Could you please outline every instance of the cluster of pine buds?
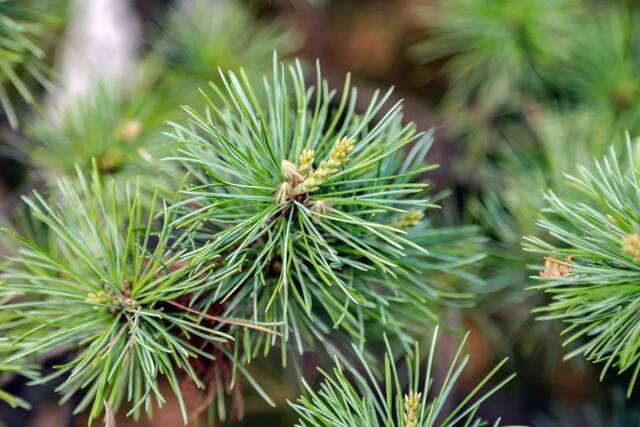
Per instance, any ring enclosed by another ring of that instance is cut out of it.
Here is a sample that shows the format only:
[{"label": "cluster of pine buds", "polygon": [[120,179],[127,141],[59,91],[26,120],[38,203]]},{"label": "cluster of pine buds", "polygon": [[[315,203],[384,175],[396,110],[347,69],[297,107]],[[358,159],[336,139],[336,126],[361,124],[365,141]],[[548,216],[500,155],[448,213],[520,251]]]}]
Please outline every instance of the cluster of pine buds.
[{"label": "cluster of pine buds", "polygon": [[105,291],[89,292],[85,301],[90,304],[97,306],[112,305],[118,305],[124,308],[133,309],[137,308],[139,305],[137,301],[130,297],[126,295],[129,292],[125,290],[125,296],[121,298],[114,291],[108,290],[110,291]]},{"label": "cluster of pine buds", "polygon": [[347,160],[354,147],[352,140],[348,137],[344,137],[335,143],[326,160],[322,160],[318,168],[314,170],[313,165],[315,158],[315,152],[311,149],[305,149],[299,157],[299,167],[287,160],[281,161],[281,168],[284,175],[289,181],[282,183],[276,192],[275,196],[276,202],[283,203],[298,195],[314,192],[330,178],[337,173],[339,169]]},{"label": "cluster of pine buds", "polygon": [[305,177],[309,172],[313,171],[313,164],[315,160],[315,154],[314,150],[310,149],[304,149],[299,159],[299,172]]},{"label": "cluster of pine buds", "polygon": [[560,262],[553,257],[546,257],[545,262],[544,269],[539,273],[541,277],[548,279],[557,278],[566,276],[570,274],[570,268],[569,264],[573,263],[575,260],[573,256],[568,256],[565,263]]},{"label": "cluster of pine buds", "polygon": [[98,291],[96,292],[92,292],[88,293],[86,300],[87,303],[95,305],[104,305],[113,303],[115,300],[115,295],[102,291]]},{"label": "cluster of pine buds", "polygon": [[[345,137],[335,143],[329,155],[327,160],[321,161],[319,167],[315,170],[309,169],[310,171],[305,180],[296,187],[296,192],[299,194],[309,193],[315,191],[332,176],[336,174],[340,166],[345,163],[354,146],[349,138]],[[307,154],[313,157],[313,152]]]}]

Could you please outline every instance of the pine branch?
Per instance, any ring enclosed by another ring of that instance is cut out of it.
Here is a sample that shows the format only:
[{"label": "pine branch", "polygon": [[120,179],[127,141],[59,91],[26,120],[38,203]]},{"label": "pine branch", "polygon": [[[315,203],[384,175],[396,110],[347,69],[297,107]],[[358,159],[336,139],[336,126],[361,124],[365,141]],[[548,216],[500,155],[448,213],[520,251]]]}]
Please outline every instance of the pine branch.
[{"label": "pine branch", "polygon": [[[531,284],[524,273],[526,265],[537,260],[519,250],[521,235],[542,235],[541,230],[535,226],[539,210],[546,205],[539,188],[551,189],[560,198],[573,197],[572,189],[564,186],[563,173],[575,174],[576,165],[604,155],[609,144],[619,144],[619,136],[627,129],[634,135],[637,129],[636,85],[630,75],[637,74],[637,55],[638,33],[632,24],[637,13],[618,4],[585,4],[581,2],[523,2],[505,1],[492,4],[497,9],[533,7],[539,9],[528,14],[530,33],[538,36],[555,33],[564,53],[559,56],[548,55],[557,45],[551,42],[537,48],[528,57],[532,62],[528,69],[536,71],[535,79],[527,75],[509,94],[505,105],[492,105],[493,97],[463,98],[470,116],[455,116],[468,147],[482,147],[467,153],[482,166],[476,178],[483,180],[478,189],[481,194],[480,200],[470,200],[472,212],[488,234],[494,236],[494,240],[487,250],[484,279],[493,285],[485,298],[480,297],[481,316],[498,311],[509,312],[512,302],[524,300],[521,289]],[[511,336],[520,335],[523,347],[540,349],[540,354],[552,364],[556,364],[557,354],[548,348],[560,349],[560,343],[553,342],[548,332],[550,325],[530,322],[519,317],[508,323]],[[475,56],[490,61],[489,44],[475,44],[467,38],[469,49],[456,52],[444,70],[451,78],[457,74],[456,59]],[[470,32],[482,18],[497,20],[498,16],[487,17],[482,13],[490,8],[477,1],[475,12],[467,17],[460,8],[450,12],[460,20],[468,19]],[[456,97],[467,88],[466,79],[452,82],[451,96]],[[444,32],[438,37],[454,43],[462,31]],[[536,23],[536,18],[550,11],[558,12],[555,17]],[[556,11],[563,4],[582,15],[577,29],[575,15],[568,9]],[[490,57],[496,61],[510,53],[498,51]],[[532,305],[541,296],[530,294],[528,298]],[[512,34],[512,42],[518,43],[530,36],[519,39]],[[448,11],[457,2],[442,6]],[[544,56],[553,60],[544,67]],[[498,98],[507,92],[493,91]],[[514,70],[510,78],[518,79],[518,74]],[[490,33],[477,36],[488,38]],[[526,95],[523,104],[520,95]]]},{"label": "pine branch", "polygon": [[62,123],[55,117],[40,118],[29,130],[34,145],[19,144],[16,148],[47,182],[54,182],[58,177],[75,178],[76,166],[89,173],[95,160],[101,174],[124,182],[139,179],[141,189],[159,189],[168,200],[182,183],[182,173],[159,159],[170,154],[174,146],[162,135],[166,121],[176,119],[182,104],[200,103],[198,89],[217,77],[216,71],[219,67],[246,68],[253,74],[268,68],[274,47],[286,52],[292,49],[292,35],[277,24],[265,25],[256,21],[247,8],[226,0],[212,1],[195,0],[186,2],[170,14],[167,32],[143,59],[140,75],[128,81],[126,87],[118,82],[104,82],[88,95],[78,98],[62,116]]},{"label": "pine branch", "polygon": [[[8,359],[12,352],[12,345],[9,337],[17,330],[22,329],[25,322],[17,313],[13,312],[0,310],[0,400],[15,408],[31,409],[31,404],[18,396],[13,395],[1,389],[5,384],[5,380],[9,379],[13,375],[18,373],[28,378],[33,379],[37,379],[37,372],[33,365],[26,364],[24,360],[9,361]],[[7,304],[11,298],[4,297],[0,302],[0,306]]]},{"label": "pine branch", "polygon": [[624,131],[637,132],[638,128],[636,118],[640,110],[640,103],[637,95],[640,88],[635,78],[640,70],[639,53],[637,47],[640,42],[640,33],[635,25],[640,15],[638,10],[618,4],[612,4],[601,10],[596,10],[590,18],[585,21],[579,40],[572,52],[570,72],[562,73],[559,77],[558,86],[565,86],[575,92],[574,96],[600,119],[590,127],[596,131],[600,127],[610,126],[619,133]]},{"label": "pine branch", "polygon": [[[15,313],[22,324],[20,328],[8,328],[7,340],[11,352],[5,363],[38,360],[53,351],[67,352],[69,362],[56,367],[53,374],[32,380],[32,384],[39,384],[64,375],[65,380],[57,389],[66,401],[78,393],[82,396],[74,412],[89,410],[89,420],[101,415],[105,402],[116,411],[125,400],[130,406],[128,413],[138,418],[142,411],[151,415],[154,401],[161,405],[165,400],[158,387],[160,377],[165,378],[178,398],[185,424],[187,420],[187,408],[194,402],[185,402],[182,396],[184,385],[190,382],[199,388],[219,386],[209,374],[226,376],[225,372],[247,374],[236,358],[233,339],[242,335],[236,329],[254,328],[271,333],[271,328],[222,316],[210,316],[184,309],[180,301],[203,289],[216,275],[206,268],[195,270],[181,260],[183,253],[175,247],[169,224],[173,219],[165,206],[155,220],[154,201],[149,212],[140,202],[140,192],[127,186],[124,205],[114,183],[106,187],[95,176],[90,182],[80,173],[77,182],[61,181],[58,203],[48,203],[38,192],[25,200],[33,216],[47,227],[54,238],[52,246],[45,246],[13,234],[19,251],[11,257],[2,275],[3,282],[0,292],[12,299],[0,307],[0,313]],[[226,384],[232,390],[235,379]]]},{"label": "pine branch", "polygon": [[[300,419],[297,425],[301,427],[321,426],[350,427],[419,427],[469,425],[475,426],[486,425],[476,415],[481,404],[502,387],[514,378],[514,373],[487,390],[487,385],[507,361],[502,361],[475,387],[457,404],[449,405],[452,390],[469,361],[469,356],[462,354],[468,335],[463,339],[452,360],[442,385],[436,388],[432,377],[438,332],[436,327],[429,349],[426,366],[421,368],[418,346],[407,359],[407,377],[406,384],[401,383],[401,376],[396,368],[394,356],[388,342],[384,362],[385,370],[382,384],[357,350],[363,373],[352,371],[346,372],[340,364],[331,373],[320,370],[325,378],[317,392],[305,383],[306,395],[299,398],[297,402],[292,404]],[[352,375],[355,379],[353,384],[349,379]],[[497,420],[493,425],[498,426],[501,420]]]},{"label": "pine branch", "polygon": [[633,373],[627,390],[630,395],[640,371],[640,345],[637,339],[640,322],[640,305],[637,298],[639,274],[636,234],[640,231],[640,221],[637,214],[640,210],[640,189],[634,151],[629,140],[625,157],[630,162],[627,167],[620,164],[613,150],[604,160],[596,162],[593,168],[581,168],[578,176],[568,176],[569,183],[579,191],[578,195],[562,199],[550,191],[546,196],[548,207],[538,225],[551,236],[546,239],[530,237],[525,240],[525,249],[545,256],[545,265],[539,267],[541,280],[545,283],[533,287],[549,294],[553,300],[547,306],[537,309],[541,319],[561,319],[567,326],[563,332],[565,345],[574,346],[565,358],[583,355],[594,363],[604,363],[602,377],[611,367],[621,373],[629,370]]},{"label": "pine branch", "polygon": [[[437,231],[430,228],[422,218],[412,220],[413,227],[404,231],[393,223],[411,212],[422,212],[435,206],[428,198],[427,185],[416,178],[434,167],[424,163],[433,136],[417,134],[412,124],[402,125],[400,104],[384,110],[389,93],[376,93],[362,116],[353,111],[357,91],[349,89],[348,76],[342,98],[334,105],[334,93],[322,79],[318,67],[316,87],[306,87],[300,63],[286,67],[274,60],[274,74],[265,80],[266,101],[257,101],[254,88],[243,73],[221,74],[221,85],[212,85],[213,97],[206,97],[210,107],[203,115],[189,107],[190,126],[174,125],[174,139],[182,146],[181,155],[172,159],[187,167],[194,181],[175,208],[181,210],[176,224],[191,237],[188,259],[197,265],[217,260],[227,280],[211,288],[216,297],[229,302],[229,310],[237,310],[256,321],[283,323],[282,345],[292,340],[300,352],[338,327],[357,340],[363,340],[364,324],[404,332],[394,324],[390,306],[397,312],[431,300],[428,317],[417,322],[437,321],[435,310],[449,298],[469,298],[468,292],[440,289],[424,277],[431,270],[454,271],[475,257],[451,257],[448,263],[435,264],[447,255],[424,249],[441,241]],[[278,342],[271,339],[258,343],[267,350]]]}]

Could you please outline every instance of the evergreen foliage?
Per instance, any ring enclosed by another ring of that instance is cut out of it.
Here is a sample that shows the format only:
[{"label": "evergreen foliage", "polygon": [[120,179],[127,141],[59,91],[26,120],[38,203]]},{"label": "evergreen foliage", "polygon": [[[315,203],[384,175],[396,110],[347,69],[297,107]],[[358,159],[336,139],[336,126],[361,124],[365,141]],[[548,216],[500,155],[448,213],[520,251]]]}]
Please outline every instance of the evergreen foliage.
[{"label": "evergreen foliage", "polygon": [[[438,280],[437,272],[455,270],[478,258],[445,250],[451,239],[475,238],[472,230],[435,230],[423,218],[423,211],[435,207],[428,197],[427,184],[416,181],[419,176],[434,167],[423,162],[431,143],[431,134],[417,135],[413,124],[401,124],[401,107],[397,104],[383,110],[390,93],[375,94],[363,115],[355,113],[356,91],[350,89],[348,76],[340,101],[332,108],[334,93],[322,79],[318,68],[316,87],[306,87],[300,63],[286,68],[274,60],[274,75],[265,80],[266,101],[257,100],[253,87],[243,74],[223,74],[221,85],[213,85],[213,95],[207,99],[211,109],[202,114],[188,107],[190,126],[174,125],[175,140],[183,147],[176,158],[195,179],[177,207],[182,209],[176,224],[188,233],[191,245],[188,256],[195,265],[214,262],[228,279],[215,289],[215,295],[254,321],[284,323],[282,344],[292,339],[299,351],[339,327],[360,344],[364,340],[365,326],[378,324],[403,336],[405,323],[394,315],[401,312],[410,313],[413,322],[437,321],[437,307],[472,295]],[[265,349],[277,343],[269,337]]]},{"label": "evergreen foliage", "polygon": [[242,67],[249,77],[257,79],[270,68],[273,50],[278,51],[283,57],[292,51],[295,44],[295,34],[279,23],[266,23],[256,19],[250,8],[231,0],[192,0],[182,2],[169,14],[165,30],[146,59],[146,66],[151,74],[156,75],[159,87],[165,93],[176,100],[173,110],[177,112],[176,106],[187,104],[194,107],[202,104],[196,89],[208,87],[209,81],[217,81],[219,77],[218,69],[239,71]]},{"label": "evergreen foliage", "polygon": [[[443,60],[445,65],[441,69],[449,84],[440,112],[466,146],[467,162],[457,168],[465,174],[464,179],[478,184],[468,199],[472,220],[480,224],[491,237],[483,278],[491,285],[485,298],[481,298],[477,317],[489,317],[510,311],[513,304],[542,304],[541,295],[521,292],[530,283],[525,274],[525,266],[536,261],[531,255],[520,250],[521,235],[543,235],[535,225],[539,210],[545,205],[540,189],[550,189],[560,198],[575,196],[564,184],[563,173],[576,173],[576,167],[604,154],[609,145],[618,145],[624,130],[636,134],[637,87],[633,76],[637,74],[638,58],[637,5],[632,2],[590,2],[578,0],[522,1],[461,1],[437,2],[426,10],[425,25],[434,35],[416,46],[413,54],[426,61]],[[530,319],[517,314],[505,332],[494,337],[526,350],[539,349],[539,353],[528,356],[537,361],[542,355],[554,364],[557,345],[553,343],[548,332],[549,325],[533,324]]]},{"label": "evergreen foliage", "polygon": [[[18,373],[26,377],[35,378],[36,372],[33,367],[21,360],[8,361],[9,356],[11,356],[13,347],[11,342],[10,335],[15,329],[19,329],[23,322],[17,314],[7,311],[0,311],[0,331],[2,331],[2,336],[0,340],[0,380],[7,378],[14,374]],[[18,408],[31,409],[31,404],[25,400],[18,396],[13,395],[4,390],[0,389],[0,401],[3,401],[14,408]],[[11,297],[3,296],[0,301],[0,305],[4,305],[10,302]]]},{"label": "evergreen foliage", "polygon": [[59,23],[59,17],[54,14],[52,9],[60,11],[60,0],[35,1],[29,0],[1,0],[0,8],[0,104],[10,124],[14,128],[18,126],[18,117],[15,107],[15,95],[27,102],[31,107],[36,107],[37,103],[31,87],[34,82],[42,86],[49,86],[49,71],[45,64],[46,42],[52,31]]},{"label": "evergreen foliage", "polygon": [[[387,342],[387,351],[384,357],[384,375],[382,383],[375,375],[375,371],[365,360],[362,353],[358,354],[363,373],[346,369],[339,364],[330,372],[321,371],[325,379],[316,392],[306,383],[307,394],[292,405],[300,417],[297,426],[306,427],[334,426],[339,427],[412,427],[451,426],[459,425],[470,426],[487,425],[476,415],[483,402],[515,376],[510,375],[492,387],[488,385],[506,362],[506,358],[494,368],[459,402],[453,402],[451,394],[453,387],[465,370],[469,357],[463,353],[468,334],[461,342],[452,359],[441,384],[437,385],[433,376],[436,369],[435,355],[437,349],[438,327],[433,334],[428,351],[426,366],[421,367],[421,356],[417,346],[412,354],[406,358],[406,376],[399,374],[393,353]],[[493,425],[497,427],[500,423],[499,418]],[[353,376],[355,384],[349,380]]]},{"label": "evergreen foliage", "polygon": [[573,34],[578,28],[582,11],[578,0],[452,0],[425,7],[423,15],[432,36],[414,47],[414,54],[425,62],[440,58],[449,58],[443,70],[451,81],[451,88],[447,101],[455,107],[474,104],[486,114],[492,114],[499,110],[519,110],[530,96],[540,87],[544,78],[552,74],[556,67],[570,56],[574,41]]},{"label": "evergreen foliage", "polygon": [[621,165],[613,151],[605,160],[596,162],[593,169],[581,168],[578,176],[569,177],[569,182],[583,196],[561,199],[551,190],[546,196],[548,206],[539,225],[550,237],[545,239],[528,236],[526,249],[545,256],[545,266],[540,268],[540,277],[545,283],[534,286],[551,295],[551,302],[538,310],[541,319],[561,319],[566,326],[563,332],[565,345],[573,345],[566,358],[582,355],[595,363],[604,363],[602,377],[610,368],[620,372],[631,371],[628,389],[630,395],[640,370],[638,334],[640,326],[639,307],[636,295],[640,235],[636,234],[640,228],[637,214],[640,210],[639,200],[638,171],[635,165],[635,155],[629,142],[625,156],[629,165]]},{"label": "evergreen foliage", "polygon": [[32,384],[40,384],[61,376],[66,379],[57,389],[65,402],[75,394],[82,394],[74,412],[90,409],[90,420],[101,414],[104,404],[116,410],[124,400],[129,404],[129,413],[138,418],[142,411],[151,414],[154,400],[162,404],[165,400],[158,387],[159,377],[165,377],[179,399],[185,423],[187,419],[186,406],[181,394],[181,381],[187,377],[199,387],[205,386],[193,365],[195,359],[214,360],[219,367],[226,358],[234,370],[245,371],[235,360],[229,326],[252,327],[269,333],[268,328],[242,321],[195,311],[181,304],[180,299],[203,288],[211,275],[205,268],[195,272],[180,260],[182,252],[176,249],[168,227],[172,219],[166,208],[162,209],[158,220],[140,204],[140,192],[132,187],[127,188],[126,207],[120,204],[114,183],[105,187],[95,175],[89,182],[82,174],[77,183],[60,181],[59,202],[49,203],[38,192],[25,200],[34,218],[42,222],[55,238],[53,247],[44,246],[14,234],[17,251],[15,256],[10,257],[2,275],[1,293],[6,302],[0,312],[15,314],[18,327],[12,327],[6,333],[11,352],[4,363],[27,360],[40,361],[53,351],[69,355],[68,362],[55,367],[54,373],[33,380]]},{"label": "evergreen foliage", "polygon": [[57,178],[76,178],[78,166],[82,171],[91,171],[94,162],[101,175],[113,177],[122,182],[138,178],[141,185],[156,189],[177,189],[179,171],[168,171],[168,165],[160,161],[168,152],[170,144],[162,136],[166,115],[166,102],[158,96],[153,96],[147,88],[141,87],[131,93],[119,85],[104,84],[88,95],[78,100],[64,113],[61,124],[56,118],[42,118],[28,128],[33,142],[27,149],[26,154],[38,173],[50,184],[54,184]]},{"label": "evergreen foliage", "polygon": [[596,122],[591,126],[595,129],[604,129],[597,135],[600,139],[617,137],[622,130],[637,131],[638,127],[636,120],[640,106],[638,95],[640,87],[636,77],[640,69],[640,51],[638,45],[640,41],[640,32],[635,24],[638,18],[638,10],[613,5],[591,16],[576,42],[569,63],[564,66],[558,84],[572,89],[577,100],[595,114]]},{"label": "evergreen foliage", "polygon": [[292,48],[292,35],[276,24],[262,24],[244,7],[230,1],[191,0],[182,3],[168,16],[167,31],[153,44],[153,49],[142,58],[141,72],[125,82],[99,82],[95,89],[73,101],[60,118],[50,114],[39,117],[28,129],[32,144],[25,145],[23,140],[16,144],[17,156],[33,166],[35,175],[53,185],[58,177],[76,178],[76,166],[87,172],[91,171],[94,161],[101,175],[112,177],[121,183],[139,178],[140,189],[148,192],[158,188],[168,199],[181,185],[181,172],[160,160],[171,153],[172,142],[164,135],[166,121],[180,118],[180,107],[185,104],[194,105],[201,102],[198,90],[217,78],[219,68],[246,68],[247,75],[257,78],[263,69],[268,69],[275,48],[286,54]]},{"label": "evergreen foliage", "polygon": [[[260,98],[245,71],[222,73],[202,114],[187,106],[188,124],[172,123],[174,143],[158,147],[158,104],[145,91],[124,92],[103,87],[67,113],[61,127],[44,122],[30,129],[39,142],[29,153],[49,181],[63,177],[47,189],[51,196],[37,194],[25,199],[28,211],[22,234],[10,232],[17,254],[8,258],[0,290],[4,303],[0,311],[10,319],[1,349],[7,353],[2,369],[32,376],[31,384],[43,384],[61,376],[64,380],[57,389],[65,401],[76,399],[76,413],[88,410],[90,420],[126,405],[129,416],[152,415],[154,405],[165,401],[158,384],[164,377],[179,400],[184,420],[198,418],[207,405],[217,419],[226,419],[225,393],[239,398],[238,373],[268,402],[273,403],[245,368],[245,364],[279,344],[285,364],[288,349],[304,352],[320,341],[326,352],[339,353],[348,347],[330,337],[337,329],[363,353],[367,333],[391,332],[407,346],[426,323],[438,324],[443,307],[470,305],[474,294],[466,288],[482,283],[464,269],[483,256],[473,251],[482,241],[475,228],[436,229],[424,211],[436,207],[419,177],[436,166],[424,163],[433,134],[417,134],[413,123],[403,124],[400,104],[386,106],[390,92],[375,95],[363,115],[355,112],[357,92],[347,83],[338,104],[318,68],[316,86],[306,87],[300,62],[287,67],[274,59],[273,75],[266,79]],[[178,202],[170,207],[151,189],[162,187],[161,171],[172,171],[166,176],[189,183]],[[45,363],[52,351],[69,358],[50,375],[40,376],[20,365]],[[185,380],[205,391],[195,411],[182,395]],[[155,166],[160,153],[173,154],[160,167]],[[26,402],[2,395],[11,404],[25,406]]]},{"label": "evergreen foliage", "polygon": [[[425,94],[443,94],[437,115],[453,138],[469,148],[451,164],[458,211],[443,213],[448,225],[461,220],[479,225],[440,227],[434,214],[444,193],[430,188],[432,131],[418,132],[391,91],[377,91],[364,103],[348,74],[342,88],[332,88],[319,69],[297,61],[279,63],[297,45],[296,33],[278,21],[262,20],[276,12],[304,23],[340,20],[331,12],[351,10],[316,4],[249,5],[230,0],[190,0],[176,3],[161,23],[162,34],[147,33],[139,71],[125,82],[101,82],[57,119],[41,114],[39,94],[51,86],[47,55],[61,22],[63,1],[0,0],[0,103],[6,121],[3,134],[31,170],[36,191],[11,215],[14,224],[4,231],[10,253],[0,273],[0,388],[17,376],[33,385],[60,383],[55,390],[91,423],[112,414],[150,417],[167,400],[166,389],[179,403],[183,422],[214,424],[242,416],[243,396],[258,394],[268,405],[292,397],[267,377],[292,364],[296,385],[301,379],[305,394],[292,404],[300,426],[483,426],[481,405],[514,377],[496,380],[505,359],[465,395],[463,373],[470,366],[463,350],[467,334],[441,379],[442,352],[437,350],[438,324],[454,330],[471,328],[496,347],[495,355],[512,351],[524,372],[558,363],[562,351],[572,363],[588,360],[626,386],[628,398],[640,372],[640,302],[636,298],[640,258],[638,151],[630,141],[624,151],[618,137],[626,130],[635,136],[640,129],[638,6],[633,1],[597,2],[587,0],[445,0],[426,3],[422,20],[429,37],[411,48],[411,58],[427,64],[418,71],[436,72]],[[617,385],[597,394],[598,405],[556,408],[556,392],[545,399],[551,405],[523,416],[545,413],[533,425],[637,425],[637,405],[617,395]],[[331,67],[381,41],[355,25],[336,36],[333,27],[303,54],[325,46],[345,55]],[[576,373],[565,365],[533,372],[535,386],[549,387]],[[316,389],[305,365],[335,357],[336,366]],[[402,90],[416,89],[403,63],[390,67]],[[0,389],[0,404],[26,409],[36,405]],[[424,361],[421,349],[426,330],[436,327]],[[411,35],[389,21],[392,35]],[[381,361],[374,356],[383,343],[386,354]],[[527,266],[535,263],[536,275],[527,278]],[[392,49],[380,48],[381,64]],[[250,375],[267,366],[265,378]],[[331,44],[345,39],[345,52]],[[24,123],[24,135],[13,132]]]}]

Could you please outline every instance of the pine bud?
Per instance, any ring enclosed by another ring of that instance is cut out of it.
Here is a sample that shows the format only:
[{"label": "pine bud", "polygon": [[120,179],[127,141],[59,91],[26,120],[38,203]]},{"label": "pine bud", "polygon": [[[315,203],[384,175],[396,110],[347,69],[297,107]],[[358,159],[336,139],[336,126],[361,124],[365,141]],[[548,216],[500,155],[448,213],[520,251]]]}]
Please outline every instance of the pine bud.
[{"label": "pine bud", "polygon": [[311,210],[316,213],[321,214],[328,214],[331,210],[329,203],[323,200],[319,200],[312,203]]},{"label": "pine bud", "polygon": [[127,141],[131,141],[137,138],[141,134],[142,130],[142,125],[140,121],[136,120],[128,120],[121,125],[116,131],[116,139]]},{"label": "pine bud", "polygon": [[294,190],[290,183],[288,182],[283,182],[279,187],[275,194],[275,200],[279,203],[283,203],[290,199],[293,196]]},{"label": "pine bud", "polygon": [[421,397],[421,393],[417,393],[412,391],[404,396],[404,411],[403,418],[405,427],[418,427],[418,420],[420,405]]},{"label": "pine bud", "polygon": [[424,212],[419,210],[411,210],[400,217],[394,220],[391,224],[392,226],[401,230],[405,231],[419,224],[424,216]]},{"label": "pine bud", "polygon": [[283,160],[281,163],[281,169],[285,177],[290,180],[295,180],[300,183],[305,178],[299,171],[295,164],[287,160]]},{"label": "pine bud", "polygon": [[623,241],[623,250],[637,261],[640,261],[640,234],[636,233],[632,233],[627,236]]},{"label": "pine bud", "polygon": [[135,299],[128,297],[126,298],[125,298],[123,302],[125,307],[133,309],[139,307],[139,304]]},{"label": "pine bud", "polygon": [[310,173],[304,181],[296,187],[296,192],[300,194],[312,192],[316,190],[332,176],[336,174],[340,166],[346,162],[354,146],[350,139],[345,137],[340,140],[338,140],[329,154],[328,159],[321,161],[318,169]]},{"label": "pine bud", "polygon": [[114,302],[112,296],[103,291],[94,292],[88,293],[87,297],[85,301],[91,304],[100,305],[105,305]]},{"label": "pine bud", "polygon": [[354,146],[352,142],[348,137],[344,137],[336,143],[329,155],[329,159],[327,161],[326,166],[332,169],[332,173],[336,173],[335,172],[339,166],[346,162],[348,156],[351,152],[353,150]]},{"label": "pine bud", "polygon": [[307,175],[308,173],[313,171],[313,164],[315,160],[315,154],[314,150],[310,149],[304,149],[302,153],[299,158],[299,172],[303,175]]},{"label": "pine bud", "polygon": [[112,173],[116,171],[121,166],[125,159],[124,153],[118,148],[113,147],[106,150],[100,158],[98,164],[100,171],[104,173]]}]

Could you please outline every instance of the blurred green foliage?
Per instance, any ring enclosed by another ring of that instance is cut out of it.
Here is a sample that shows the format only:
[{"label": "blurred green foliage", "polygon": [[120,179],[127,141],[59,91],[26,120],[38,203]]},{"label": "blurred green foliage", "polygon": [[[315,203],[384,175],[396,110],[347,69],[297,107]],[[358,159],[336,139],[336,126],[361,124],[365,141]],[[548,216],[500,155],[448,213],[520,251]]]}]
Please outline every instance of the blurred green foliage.
[{"label": "blurred green foliage", "polygon": [[63,21],[64,10],[63,6],[67,2],[60,0],[0,0],[0,104],[5,115],[10,124],[15,129],[18,125],[18,113],[16,109],[16,102],[18,98],[29,104],[33,108],[37,108],[38,104],[33,93],[35,85],[50,87],[50,72],[48,68],[46,55],[52,44],[53,36]]}]

